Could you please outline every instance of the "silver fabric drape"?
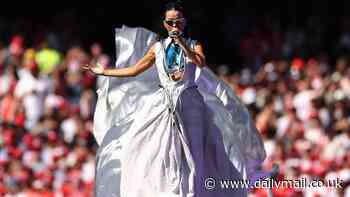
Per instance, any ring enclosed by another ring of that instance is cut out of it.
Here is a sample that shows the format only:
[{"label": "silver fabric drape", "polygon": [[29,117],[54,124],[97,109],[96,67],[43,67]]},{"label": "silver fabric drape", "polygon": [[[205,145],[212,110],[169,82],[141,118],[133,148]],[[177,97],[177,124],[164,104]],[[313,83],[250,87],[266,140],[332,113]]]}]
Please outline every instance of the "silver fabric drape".
[{"label": "silver fabric drape", "polygon": [[[147,108],[153,100],[152,95],[158,95],[160,81],[157,74],[157,68],[154,66],[136,77],[124,78],[101,77],[102,83],[97,91],[98,97],[94,118],[94,135],[99,146],[97,153],[95,187],[95,193],[97,197],[130,197],[123,194],[123,191],[127,191],[129,187],[135,187],[136,191],[138,186],[138,181],[134,179],[135,185],[127,185],[123,184],[123,178],[129,173],[136,173],[127,170],[123,171],[122,169],[131,169],[123,167],[123,159],[129,154],[133,154],[128,151],[129,143],[133,137],[132,130],[139,124],[151,124],[141,120],[161,112]],[[216,77],[214,73],[207,68],[201,69],[197,67],[196,74],[196,83],[201,94],[208,108],[214,112],[213,114],[222,114],[215,118],[213,124],[220,129],[226,154],[232,163],[241,174],[244,179],[247,179],[254,175],[266,156],[262,140],[251,118],[247,109],[227,84]],[[121,28],[116,29],[116,67],[123,67],[132,65],[144,55],[151,45],[155,42],[156,34],[144,28],[131,28],[124,26]],[[144,147],[138,147],[141,149],[160,146],[159,144],[146,145],[151,142],[144,141]],[[159,122],[153,129],[162,128],[162,122]],[[136,162],[142,162],[142,157]],[[153,197],[158,197],[156,193]]]}]

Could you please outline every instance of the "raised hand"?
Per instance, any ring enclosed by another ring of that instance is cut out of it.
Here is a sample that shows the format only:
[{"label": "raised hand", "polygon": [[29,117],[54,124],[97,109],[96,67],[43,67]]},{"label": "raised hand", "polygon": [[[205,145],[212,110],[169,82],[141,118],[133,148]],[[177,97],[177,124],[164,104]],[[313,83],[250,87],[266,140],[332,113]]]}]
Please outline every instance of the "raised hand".
[{"label": "raised hand", "polygon": [[169,37],[173,39],[174,40],[176,44],[182,45],[184,42],[182,35],[182,33],[178,31],[170,31],[169,33]]},{"label": "raised hand", "polygon": [[84,65],[82,68],[86,70],[88,70],[97,75],[101,75],[103,74],[105,69],[104,68],[103,66],[97,63],[97,65],[96,66],[92,66],[88,64]]}]

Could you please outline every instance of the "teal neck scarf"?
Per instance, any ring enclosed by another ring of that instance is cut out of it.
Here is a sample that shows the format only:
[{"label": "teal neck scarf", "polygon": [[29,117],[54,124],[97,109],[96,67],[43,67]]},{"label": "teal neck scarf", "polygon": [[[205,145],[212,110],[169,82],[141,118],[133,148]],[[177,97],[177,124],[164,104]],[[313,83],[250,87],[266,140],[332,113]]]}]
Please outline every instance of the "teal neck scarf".
[{"label": "teal neck scarf", "polygon": [[166,50],[166,64],[165,69],[167,73],[170,73],[174,71],[179,69],[179,68],[183,67],[182,57],[181,52],[182,51],[181,47],[177,44],[173,42],[171,42],[168,46]]}]

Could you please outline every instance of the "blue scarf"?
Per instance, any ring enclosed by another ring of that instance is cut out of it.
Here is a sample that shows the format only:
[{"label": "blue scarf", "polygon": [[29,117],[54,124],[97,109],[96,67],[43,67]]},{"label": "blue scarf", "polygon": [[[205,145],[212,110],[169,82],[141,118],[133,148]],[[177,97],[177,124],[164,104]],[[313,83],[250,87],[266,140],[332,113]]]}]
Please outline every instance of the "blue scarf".
[{"label": "blue scarf", "polygon": [[181,66],[181,50],[182,50],[179,45],[173,42],[171,42],[167,48],[166,51],[166,62],[167,64],[165,68],[167,73],[169,73],[175,70],[177,70],[177,68]]}]

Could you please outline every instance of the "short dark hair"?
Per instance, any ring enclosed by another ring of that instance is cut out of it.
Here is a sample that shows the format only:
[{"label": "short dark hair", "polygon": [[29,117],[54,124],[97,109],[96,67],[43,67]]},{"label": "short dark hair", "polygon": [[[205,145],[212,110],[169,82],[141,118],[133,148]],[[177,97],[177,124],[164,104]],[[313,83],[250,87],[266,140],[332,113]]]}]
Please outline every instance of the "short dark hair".
[{"label": "short dark hair", "polygon": [[184,16],[184,9],[182,1],[178,0],[174,1],[171,1],[166,4],[165,4],[163,13],[163,17],[165,17],[165,14],[167,11],[174,10],[180,11]]}]

